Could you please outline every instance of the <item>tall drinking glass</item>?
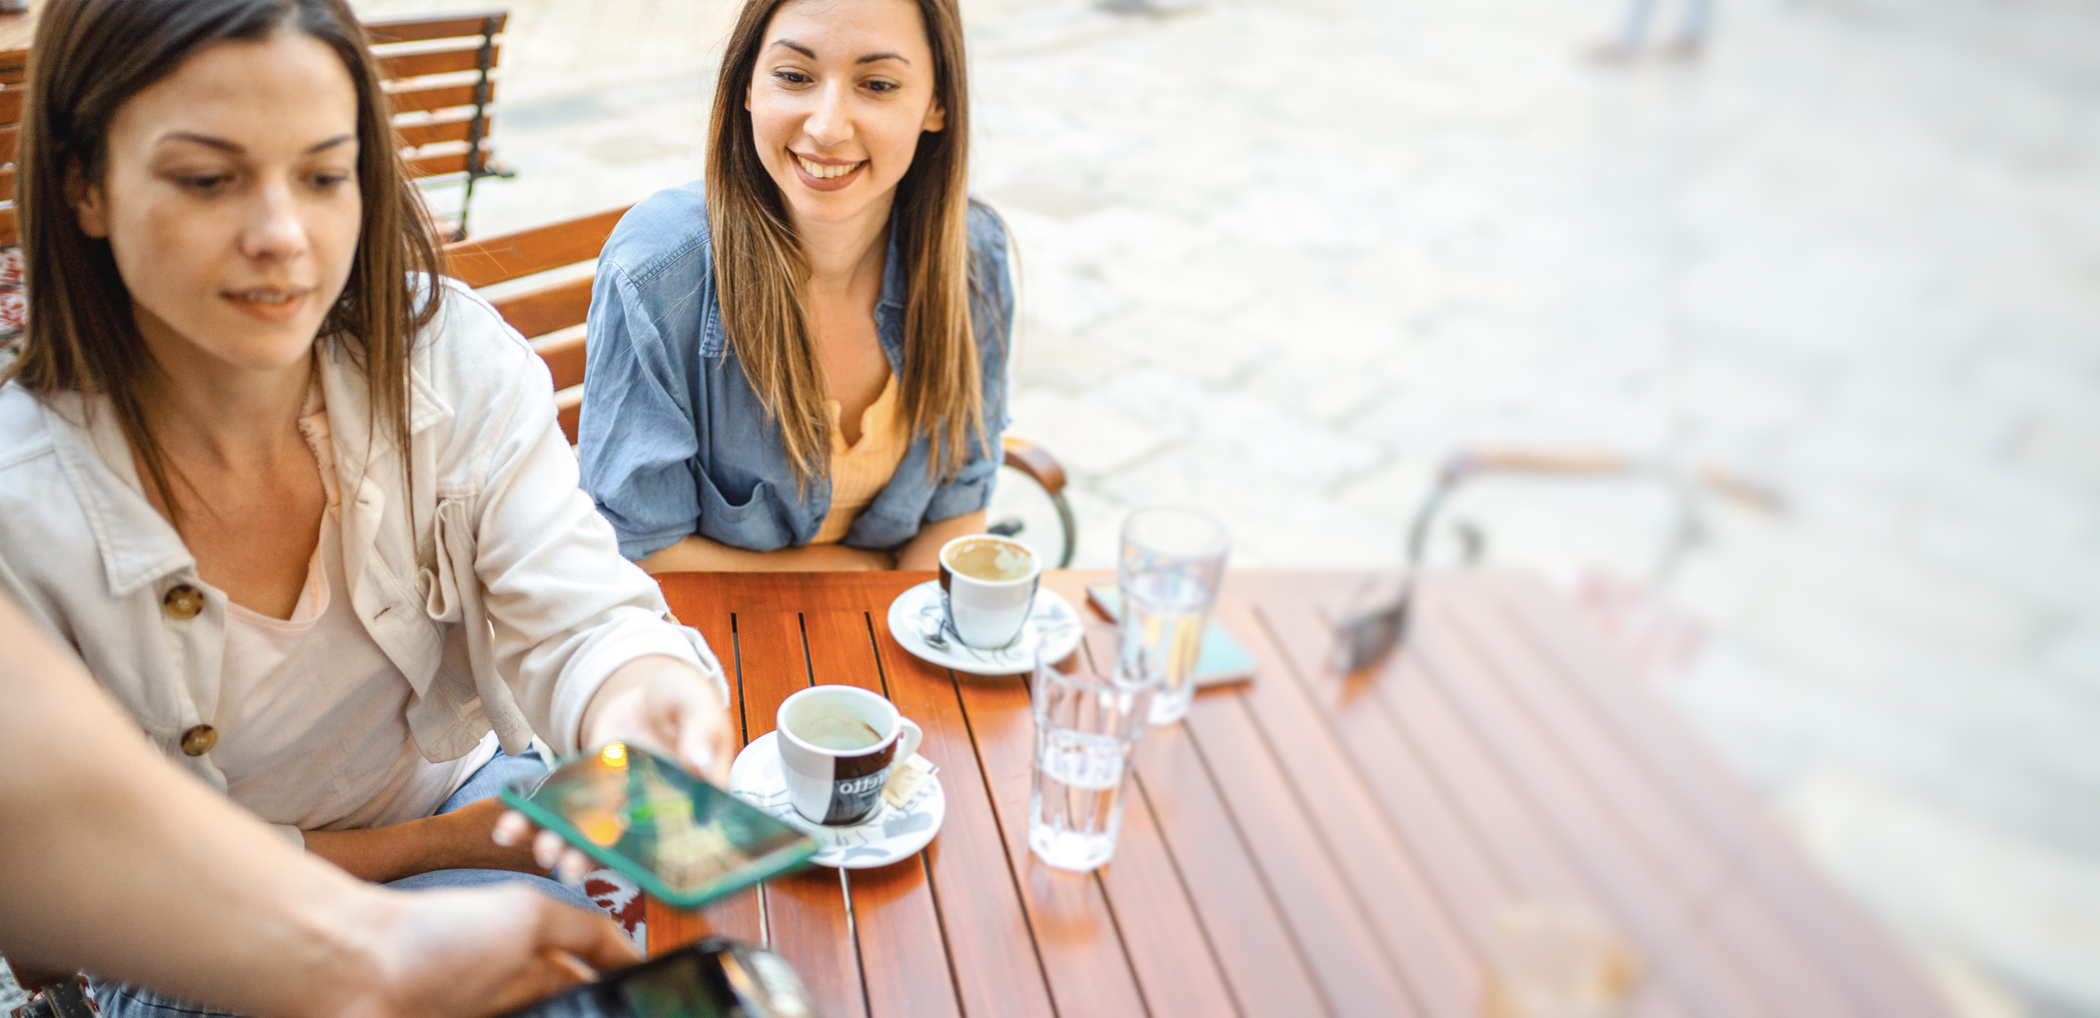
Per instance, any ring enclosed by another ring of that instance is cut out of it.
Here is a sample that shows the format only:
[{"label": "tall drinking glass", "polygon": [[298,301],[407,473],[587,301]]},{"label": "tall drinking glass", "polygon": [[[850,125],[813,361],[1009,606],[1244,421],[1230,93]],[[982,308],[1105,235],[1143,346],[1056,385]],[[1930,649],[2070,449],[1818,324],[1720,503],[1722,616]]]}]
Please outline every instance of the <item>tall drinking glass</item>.
[{"label": "tall drinking glass", "polygon": [[[1071,647],[1073,633],[1054,629],[1039,636],[1031,692],[1035,731],[1035,750],[1029,820],[1029,847],[1046,865],[1065,870],[1090,871],[1111,860],[1122,820],[1129,755],[1144,731],[1152,693],[1151,683],[1125,681],[1113,666],[1099,670],[1084,643],[1062,660],[1049,660],[1044,648]],[[1106,647],[1095,646],[1104,663],[1112,662]],[[1075,631],[1081,627],[1074,621],[1061,628]]]},{"label": "tall drinking glass", "polygon": [[1161,507],[1136,510],[1124,522],[1118,576],[1122,604],[1119,670],[1136,680],[1160,686],[1151,703],[1150,722],[1155,725],[1173,724],[1186,716],[1192,703],[1194,678],[1208,615],[1219,590],[1229,545],[1228,533],[1212,516],[1191,510]]}]

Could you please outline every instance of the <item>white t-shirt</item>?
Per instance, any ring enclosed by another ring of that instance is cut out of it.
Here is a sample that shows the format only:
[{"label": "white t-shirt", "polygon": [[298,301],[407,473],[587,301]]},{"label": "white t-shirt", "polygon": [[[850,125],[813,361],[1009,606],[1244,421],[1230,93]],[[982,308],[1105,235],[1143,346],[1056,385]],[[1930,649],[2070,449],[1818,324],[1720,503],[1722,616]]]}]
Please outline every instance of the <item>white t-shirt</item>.
[{"label": "white t-shirt", "polygon": [[405,714],[412,692],[410,684],[363,627],[352,608],[342,554],[340,496],[327,416],[318,384],[309,396],[298,426],[317,459],[327,501],[318,542],[298,604],[288,620],[273,619],[229,602],[220,691],[213,724],[218,736],[210,758],[226,777],[229,797],[268,822],[312,830],[360,829],[426,818],[499,750],[493,731],[474,751],[456,760],[431,764],[416,749]]}]

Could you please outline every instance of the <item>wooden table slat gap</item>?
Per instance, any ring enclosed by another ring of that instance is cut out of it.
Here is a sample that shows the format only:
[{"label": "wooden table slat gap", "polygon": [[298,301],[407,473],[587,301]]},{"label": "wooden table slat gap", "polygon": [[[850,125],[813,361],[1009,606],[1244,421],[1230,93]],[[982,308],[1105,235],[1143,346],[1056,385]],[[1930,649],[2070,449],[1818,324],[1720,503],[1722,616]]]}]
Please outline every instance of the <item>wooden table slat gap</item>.
[{"label": "wooden table slat gap", "polygon": [[928,851],[922,850],[916,857],[929,892],[935,902],[935,914],[940,931],[941,948],[948,967],[951,991],[961,1012],[967,1014],[964,995],[957,963],[951,945],[945,909],[941,905],[939,889],[933,875],[932,864]]},{"label": "wooden table slat gap", "polygon": [[[1518,642],[1486,640],[1478,614],[1493,604],[1446,598],[1450,618],[1477,655],[1496,662],[1489,672],[1505,689],[1515,710],[1527,717],[1543,742],[1559,748],[1562,765],[1599,795],[1601,805],[1646,853],[1655,872],[1664,874],[1688,896],[1684,924],[1707,927],[1708,908],[1740,880],[1743,848],[1729,841],[1703,836],[1653,773],[1634,764],[1623,745],[1602,737],[1607,730],[1589,717],[1586,705],[1569,701],[1563,683],[1552,682],[1541,661]],[[1733,922],[1712,928],[1714,938],[1772,1010],[1793,1017],[1853,1013],[1843,993],[1814,962],[1799,953],[1792,939],[1780,936],[1767,911],[1752,900],[1732,914]],[[1632,813],[1647,823],[1637,826]]]},{"label": "wooden table slat gap", "polygon": [[[1177,884],[1184,898],[1189,899],[1193,911],[1195,897],[1170,839],[1162,833],[1160,844],[1173,870]],[[1221,974],[1226,970],[1226,964],[1218,949],[1210,930],[1200,922],[1200,911],[1197,926],[1208,955]],[[1132,773],[1130,780],[1144,809],[1156,816],[1158,812],[1143,784],[1142,774]],[[1229,979],[1222,979],[1222,984],[1236,1014],[1245,1015],[1246,1011]]]},{"label": "wooden table slat gap", "polygon": [[[976,756],[979,773],[983,776],[987,798],[995,804],[991,814],[1002,847],[1011,843],[1007,837],[1004,818],[996,807],[996,792],[990,787],[991,773],[983,757],[982,749],[965,699],[962,694],[961,681],[952,669],[941,669],[947,672],[950,683],[954,686],[960,713],[971,741],[973,752]],[[1054,987],[1038,933],[1035,928],[1035,917],[1024,907],[1023,915],[1046,987]],[[1002,858],[1014,887],[1017,899],[1026,902],[1025,888],[1010,852],[1002,852]],[[1050,996],[1053,1009],[1063,1013],[1057,1006],[1054,988]]]},{"label": "wooden table slat gap", "polygon": [[[1612,914],[1608,901],[1563,853],[1564,847],[1528,804],[1493,755],[1478,741],[1419,655],[1404,647],[1359,688],[1368,705],[1361,708],[1383,717],[1399,739],[1415,750],[1436,796],[1451,817],[1472,834],[1473,850],[1495,858],[1507,884],[1497,899],[1483,902],[1471,919],[1477,937],[1483,938],[1497,908],[1522,900],[1562,901]],[[1698,1010],[1679,997],[1685,988],[1675,982],[1650,981],[1634,1003],[1637,1015],[1662,1015]],[[1301,665],[1309,674],[1325,674],[1327,645],[1310,635],[1317,631],[1309,627],[1282,627],[1302,634],[1295,645]],[[1310,603],[1297,605],[1290,617],[1309,624],[1315,616]]]},{"label": "wooden table slat gap", "polygon": [[[1285,928],[1296,948],[1316,974],[1326,974],[1327,967],[1321,964],[1328,956],[1314,954],[1303,941],[1304,932],[1293,919],[1300,915],[1276,889],[1269,867],[1262,865],[1263,854],[1250,838],[1238,810],[1233,807],[1231,794],[1224,795],[1227,816],[1235,833],[1257,864],[1256,869],[1264,889],[1286,918]],[[1200,735],[1191,726],[1189,742],[1212,784],[1223,792],[1235,786],[1221,780]],[[1407,982],[1385,957],[1383,945],[1378,944],[1374,956],[1387,961],[1386,976],[1400,987],[1403,997],[1411,993]],[[1322,978],[1320,986],[1330,1014],[1340,1014],[1345,1012],[1332,997],[1333,989]],[[1339,873],[1330,872],[1326,875],[1345,889],[1348,885]],[[1377,942],[1383,938],[1367,936],[1361,939]],[[1408,997],[1409,1006],[1419,1007],[1419,1003]],[[1353,914],[1355,903],[1352,899],[1347,906]],[[1182,723],[1190,725],[1193,718]],[[1324,856],[1325,845],[1320,844]]]},{"label": "wooden table slat gap", "polygon": [[[935,915],[940,933],[941,948],[948,967],[951,987],[959,1011],[965,1010],[965,995],[950,939],[946,910],[941,905],[939,887],[934,877],[931,856],[927,850],[921,850],[917,857],[927,889],[935,904]],[[883,664],[880,643],[873,627],[873,612],[863,611],[861,615],[870,649],[875,659],[878,680],[881,684],[884,696],[895,702],[899,694],[892,689],[887,667]],[[1031,946],[1033,950],[1033,937],[1031,931]],[[1036,963],[1040,966],[1039,952]]]},{"label": "wooden table slat gap", "polygon": [[1608,695],[1602,685],[1595,641],[1576,639],[1531,607],[1537,592],[1527,588],[1497,602],[1503,615],[1514,623],[1510,628],[1538,652],[1564,664],[1578,695],[1601,725],[1617,734],[1619,742],[1646,758],[1678,808],[1723,843],[1745,846],[1741,862],[1763,901],[1793,917],[1788,927],[1815,948],[1809,952],[1864,1014],[1945,1014],[1945,1006],[1887,946],[1884,934],[1851,911],[1833,889],[1817,895],[1808,890],[1825,881],[1777,828],[1755,822],[1764,805],[1738,786],[1688,728],[1650,725],[1630,715],[1637,705],[1625,695]]},{"label": "wooden table slat gap", "polygon": [[[876,629],[874,611],[863,615],[883,683],[900,704],[925,702],[913,697],[913,685],[921,682],[942,693],[933,700],[936,713],[945,702],[948,716],[960,723],[967,746],[968,764],[950,761],[943,769],[951,780],[973,766],[974,785],[943,781],[950,803],[949,823],[957,823],[971,806],[980,806],[990,818],[996,853],[1019,930],[1027,939],[1027,963],[1036,976],[1039,997],[1025,994],[1026,987],[1014,987],[1022,999],[1008,997],[991,1006],[1005,1011],[1040,1000],[1039,1014],[1057,1015],[1045,961],[1006,848],[1002,822],[993,803],[994,797],[954,673],[913,657],[897,645],[885,628]],[[978,945],[957,942],[949,931],[950,913],[945,906],[939,912],[957,1005],[967,1013],[975,980],[965,980],[962,964],[957,961],[959,947],[974,952]],[[919,854],[932,892],[939,901],[942,866],[939,862],[941,838]],[[919,718],[931,742],[944,742],[943,726],[933,714]],[[892,664],[891,654],[898,655],[902,671]],[[959,829],[949,837],[964,836]],[[914,678],[913,672],[923,673],[924,678]],[[951,904],[961,910],[962,901]]]},{"label": "wooden table slat gap", "polygon": [[1122,924],[1117,915],[1113,897],[1103,885],[1100,871],[1087,874],[1087,879],[1094,883],[1106,909],[1111,926],[1120,944],[1125,945],[1122,953],[1141,1006],[1147,1016],[1153,1015],[1153,1008],[1145,993],[1144,982],[1137,969],[1131,950],[1127,946],[1130,942],[1124,934]]},{"label": "wooden table slat gap", "polygon": [[[1536,754],[1537,732],[1522,739],[1495,720],[1521,723],[1523,719],[1489,711],[1479,698],[1491,689],[1485,683],[1461,681],[1460,676],[1489,672],[1464,639],[1455,635],[1435,597],[1424,597],[1414,607],[1410,635],[1418,655],[1456,709],[1459,718],[1496,761],[1529,811],[1569,855],[1588,883],[1615,907],[1610,910],[1643,951],[1642,964],[1659,974],[1673,972],[1683,977],[1682,985],[1697,998],[1697,1010],[1701,1015],[1758,1014],[1764,1009],[1746,1006],[1757,998],[1755,987],[1743,982],[1720,950],[1683,950],[1678,947],[1706,939],[1707,931],[1686,925],[1683,910],[1658,900],[1653,885],[1621,870],[1622,853],[1603,851],[1593,838],[1613,833],[1580,823],[1565,813],[1570,801],[1547,786],[1566,785],[1566,790],[1587,801],[1595,797]],[[1459,658],[1467,659],[1474,667],[1460,667]]]},{"label": "wooden table slat gap", "polygon": [[[1418,861],[1397,836],[1390,821],[1366,789],[1351,760],[1339,748],[1332,730],[1307,701],[1301,687],[1275,673],[1291,669],[1280,653],[1257,636],[1269,635],[1244,598],[1228,595],[1213,610],[1213,618],[1242,630],[1251,624],[1258,632],[1241,640],[1258,661],[1256,682],[1233,692],[1249,724],[1269,750],[1314,827],[1322,833],[1321,847],[1339,876],[1354,892],[1353,900],[1367,927],[1375,933],[1389,964],[1423,1013],[1434,1013],[1475,995],[1474,977],[1463,976],[1454,984],[1452,975],[1479,967],[1445,902],[1429,888]],[[1328,764],[1318,781],[1303,771],[1313,760]],[[1376,872],[1366,871],[1372,853],[1390,861]],[[1410,916],[1422,917],[1403,927]]]},{"label": "wooden table slat gap", "polygon": [[[1037,915],[1045,905],[1076,905],[1082,918],[1103,905],[1099,886],[1092,878],[1080,879],[1044,867],[1037,873],[1026,837],[1027,788],[1002,788],[998,780],[1028,781],[1025,767],[999,768],[980,755],[1006,852],[1037,938],[1054,1005],[1060,1014],[1132,1013],[1144,1010],[1135,973],[1130,969],[1129,951],[1110,923],[1093,939],[1051,937],[1042,923],[1056,920],[1057,915]],[[1004,754],[1004,762],[1010,765],[1032,758],[1032,738],[986,739],[981,724],[1003,719],[1008,729],[1017,727],[1013,719],[1027,709],[1027,690],[1020,690],[1017,704],[1013,687],[996,679],[965,682],[956,679],[964,714],[981,755],[989,747]],[[1120,961],[1127,983],[1110,977],[1112,958]],[[1041,889],[1045,898],[1029,892]],[[980,719],[980,709],[991,713]]]},{"label": "wooden table slat gap", "polygon": [[873,997],[868,988],[866,959],[860,940],[848,870],[842,867],[836,870],[846,923],[846,941],[853,946],[855,965],[859,978],[864,1013],[874,1015],[876,1011]]},{"label": "wooden table slat gap", "polygon": [[730,616],[732,643],[732,655],[736,672],[738,691],[738,721],[744,745],[748,745],[751,740],[748,710],[748,697],[743,694],[744,675],[741,636],[737,627],[737,615],[731,611]]},{"label": "wooden table slat gap", "polygon": [[[1270,639],[1283,649],[1288,673],[1299,682],[1343,747],[1351,763],[1372,789],[1380,792],[1381,817],[1437,878],[1430,884],[1451,911],[1478,957],[1483,951],[1483,908],[1464,908],[1450,897],[1472,887],[1475,901],[1505,899],[1519,883],[1497,854],[1471,848],[1486,842],[1470,814],[1456,806],[1441,774],[1421,754],[1421,750],[1396,722],[1381,697],[1358,698],[1368,706],[1349,717],[1350,727],[1344,727],[1340,706],[1319,695],[1314,684],[1318,676],[1300,658],[1300,642],[1272,606],[1258,605],[1255,611]],[[1392,800],[1405,779],[1419,784],[1428,798],[1401,804]],[[1400,754],[1373,760],[1366,753]],[[1442,838],[1425,839],[1428,833],[1448,834]],[[1309,621],[1295,613],[1291,613],[1292,621]]]},{"label": "wooden table slat gap", "polygon": [[[1419,989],[1407,975],[1407,968],[1396,953],[1397,947],[1379,933],[1381,927],[1369,904],[1370,900],[1360,889],[1348,897],[1350,905],[1365,929],[1373,932],[1372,941],[1395,981],[1402,986],[1417,1011],[1427,1014],[1428,1008]],[[1308,801],[1305,792],[1288,767],[1280,764],[1282,753],[1261,723],[1260,713],[1252,709],[1244,696],[1231,697],[1240,709],[1248,726],[1279,763],[1277,773],[1301,808]],[[1318,851],[1343,887],[1356,889],[1350,868],[1342,857],[1342,848],[1332,839],[1317,837]],[[1306,827],[1317,830],[1319,825],[1308,815]],[[1202,739],[1200,735],[1195,741],[1201,754]]]}]

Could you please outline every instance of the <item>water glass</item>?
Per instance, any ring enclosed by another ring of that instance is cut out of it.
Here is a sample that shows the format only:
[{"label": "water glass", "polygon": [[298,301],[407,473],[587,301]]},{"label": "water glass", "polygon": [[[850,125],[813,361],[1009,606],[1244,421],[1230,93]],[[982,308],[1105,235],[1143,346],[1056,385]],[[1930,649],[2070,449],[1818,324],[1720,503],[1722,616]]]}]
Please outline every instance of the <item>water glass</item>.
[{"label": "water glass", "polygon": [[1122,604],[1119,670],[1134,682],[1158,684],[1151,706],[1150,723],[1163,726],[1182,720],[1191,708],[1195,675],[1209,613],[1220,587],[1229,544],[1228,533],[1212,516],[1192,510],[1161,507],[1136,510],[1124,522],[1118,576]]},{"label": "water glass", "polygon": [[[1055,649],[1072,646],[1079,623],[1073,621],[1045,632],[1039,637],[1030,693],[1036,734],[1029,821],[1029,844],[1035,855],[1052,868],[1085,872],[1111,860],[1122,820],[1129,759],[1137,740],[1145,733],[1153,684],[1124,680],[1099,642],[1091,648],[1083,641],[1060,661],[1048,659]],[[1097,668],[1091,650],[1100,654],[1108,669]]]}]

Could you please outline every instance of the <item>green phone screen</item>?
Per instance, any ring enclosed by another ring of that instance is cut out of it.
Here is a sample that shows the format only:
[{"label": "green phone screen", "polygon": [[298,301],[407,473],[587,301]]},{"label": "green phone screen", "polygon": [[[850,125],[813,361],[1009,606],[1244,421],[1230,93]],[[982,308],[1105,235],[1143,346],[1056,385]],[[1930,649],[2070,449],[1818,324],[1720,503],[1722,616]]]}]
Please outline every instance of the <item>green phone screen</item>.
[{"label": "green phone screen", "polygon": [[520,782],[504,790],[501,797],[538,823],[556,831],[598,860],[639,880],[648,891],[676,904],[694,906],[802,863],[819,848],[814,839],[653,754],[615,742],[565,764],[542,778]]}]

